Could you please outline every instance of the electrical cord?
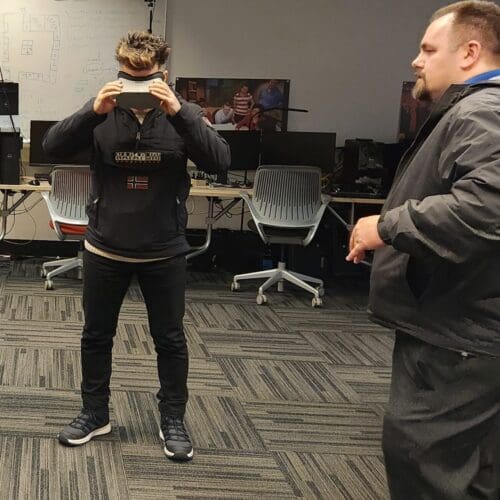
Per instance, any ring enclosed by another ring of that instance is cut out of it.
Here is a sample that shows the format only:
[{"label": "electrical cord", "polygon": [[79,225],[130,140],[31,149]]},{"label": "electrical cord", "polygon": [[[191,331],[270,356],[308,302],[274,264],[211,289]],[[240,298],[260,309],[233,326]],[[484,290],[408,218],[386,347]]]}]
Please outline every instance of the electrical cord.
[{"label": "electrical cord", "polygon": [[34,230],[32,235],[29,240],[22,240],[22,243],[15,240],[10,240],[4,239],[4,242],[12,245],[21,246],[27,245],[33,242],[36,237],[37,231],[37,224],[35,219],[31,213],[30,214],[31,209],[41,201],[41,198],[35,202],[31,207],[27,208],[24,201],[22,204],[24,209],[20,211],[16,211],[12,212],[13,218],[13,222],[11,228],[6,232],[6,236],[14,229],[16,220],[16,215],[24,214],[26,213],[31,219],[33,223]]}]

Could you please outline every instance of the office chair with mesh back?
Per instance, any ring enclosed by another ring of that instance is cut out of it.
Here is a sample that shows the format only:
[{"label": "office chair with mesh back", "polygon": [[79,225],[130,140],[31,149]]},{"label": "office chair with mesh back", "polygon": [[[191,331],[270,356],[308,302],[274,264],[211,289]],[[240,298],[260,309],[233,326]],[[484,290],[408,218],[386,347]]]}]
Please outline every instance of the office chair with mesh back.
[{"label": "office chair with mesh back", "polygon": [[[88,221],[85,210],[90,191],[90,182],[91,176],[89,168],[70,167],[68,168],[56,168],[51,174],[51,191],[41,193],[47,205],[51,219],[49,224],[55,231],[60,240],[83,240]],[[79,277],[81,277],[81,271],[83,264],[81,250],[76,257],[45,262],[42,266],[42,277],[46,277],[45,290],[52,290],[54,287],[52,279],[55,276],[75,268],[79,268]],[[48,268],[55,268],[49,272]]]},{"label": "office chair with mesh back", "polygon": [[[254,180],[254,187],[252,199],[243,191],[242,196],[249,207],[252,219],[248,225],[257,231],[264,243],[268,244],[277,243],[281,244],[281,257],[277,268],[238,275],[234,275],[230,290],[239,290],[241,280],[260,278],[267,278],[258,291],[256,302],[260,305],[268,302],[264,291],[277,282],[278,291],[283,291],[284,279],[314,294],[312,301],[312,307],[321,306],[324,289],[322,280],[287,270],[284,260],[285,246],[289,244],[306,246],[311,242],[319,226],[321,219],[330,199],[321,194],[321,171],[318,167],[303,166],[263,165],[258,168]],[[314,288],[309,283],[316,285]]]}]

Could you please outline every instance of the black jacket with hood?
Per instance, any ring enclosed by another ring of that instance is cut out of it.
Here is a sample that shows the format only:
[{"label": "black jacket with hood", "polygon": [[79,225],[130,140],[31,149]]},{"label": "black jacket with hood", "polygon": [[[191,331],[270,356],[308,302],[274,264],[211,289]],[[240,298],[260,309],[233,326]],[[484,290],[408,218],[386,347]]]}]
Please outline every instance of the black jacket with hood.
[{"label": "black jacket with hood", "polygon": [[54,125],[47,133],[43,142],[44,150],[53,157],[64,159],[80,149],[91,148],[93,158],[91,163],[92,177],[91,194],[87,207],[89,222],[86,238],[96,248],[122,256],[148,259],[174,256],[188,252],[190,247],[185,237],[187,218],[186,202],[190,188],[190,180],[187,170],[187,157],[208,174],[229,168],[230,161],[230,150],[225,140],[202,120],[202,109],[179,98],[182,106],[174,118],[157,109],[150,110],[141,124],[132,112],[118,107],[106,115],[97,115],[93,110],[93,99],[86,103],[82,109]]},{"label": "black jacket with hood", "polygon": [[500,356],[500,85],[490,81],[470,86],[458,85],[450,87],[435,107],[399,166],[393,186],[382,211],[378,226],[381,237],[389,245],[376,250],[372,270],[369,308],[375,321],[407,333],[436,346],[486,355]]}]

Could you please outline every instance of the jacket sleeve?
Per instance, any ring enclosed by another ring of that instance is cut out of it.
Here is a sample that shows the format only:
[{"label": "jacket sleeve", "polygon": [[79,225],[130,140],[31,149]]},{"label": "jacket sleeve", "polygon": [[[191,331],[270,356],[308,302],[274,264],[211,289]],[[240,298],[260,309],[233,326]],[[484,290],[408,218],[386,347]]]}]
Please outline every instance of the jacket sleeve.
[{"label": "jacket sleeve", "polygon": [[202,118],[203,113],[200,107],[194,104],[181,101],[181,107],[177,114],[170,119],[176,130],[183,139],[186,145],[188,157],[195,163],[198,168],[210,174],[226,170],[230,167],[231,158],[229,145],[212,127],[207,125]]},{"label": "jacket sleeve", "polygon": [[396,249],[419,259],[432,259],[436,257],[455,263],[462,263],[472,259],[500,254],[500,114],[490,109],[478,109],[459,119],[451,126],[439,160],[440,173],[451,179],[451,188],[449,193],[429,196],[420,201],[411,199],[400,206],[387,211],[380,219],[378,227],[381,238]]},{"label": "jacket sleeve", "polygon": [[53,158],[63,160],[72,156],[77,152],[93,147],[93,132],[94,128],[105,120],[107,115],[97,115],[93,110],[93,105],[94,99],[91,99],[77,112],[62,120],[53,125],[47,132],[42,143],[44,151]]}]

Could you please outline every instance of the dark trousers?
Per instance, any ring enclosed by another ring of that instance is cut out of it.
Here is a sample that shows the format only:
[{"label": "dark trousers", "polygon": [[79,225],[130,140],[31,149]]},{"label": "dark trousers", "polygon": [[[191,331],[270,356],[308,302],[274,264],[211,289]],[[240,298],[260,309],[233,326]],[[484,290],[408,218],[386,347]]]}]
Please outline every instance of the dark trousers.
[{"label": "dark trousers", "polygon": [[500,499],[500,359],[483,356],[464,356],[457,352],[433,346],[403,333],[397,332],[393,358],[391,392],[388,410],[384,420],[383,447],[390,493],[393,500],[431,500]]},{"label": "dark trousers", "polygon": [[183,319],[185,308],[186,261],[184,256],[148,263],[126,263],[112,260],[84,251],[84,273],[83,302],[85,322],[81,343],[82,369],[82,399],[85,408],[101,411],[107,411],[110,395],[109,385],[111,374],[113,338],[115,336],[119,313],[123,300],[133,276],[136,275],[145,301],[148,315],[150,331],[157,355],[157,364],[160,387],[158,394],[160,412],[175,415],[184,415],[188,395],[187,390],[188,356],[186,341],[183,329]]}]

